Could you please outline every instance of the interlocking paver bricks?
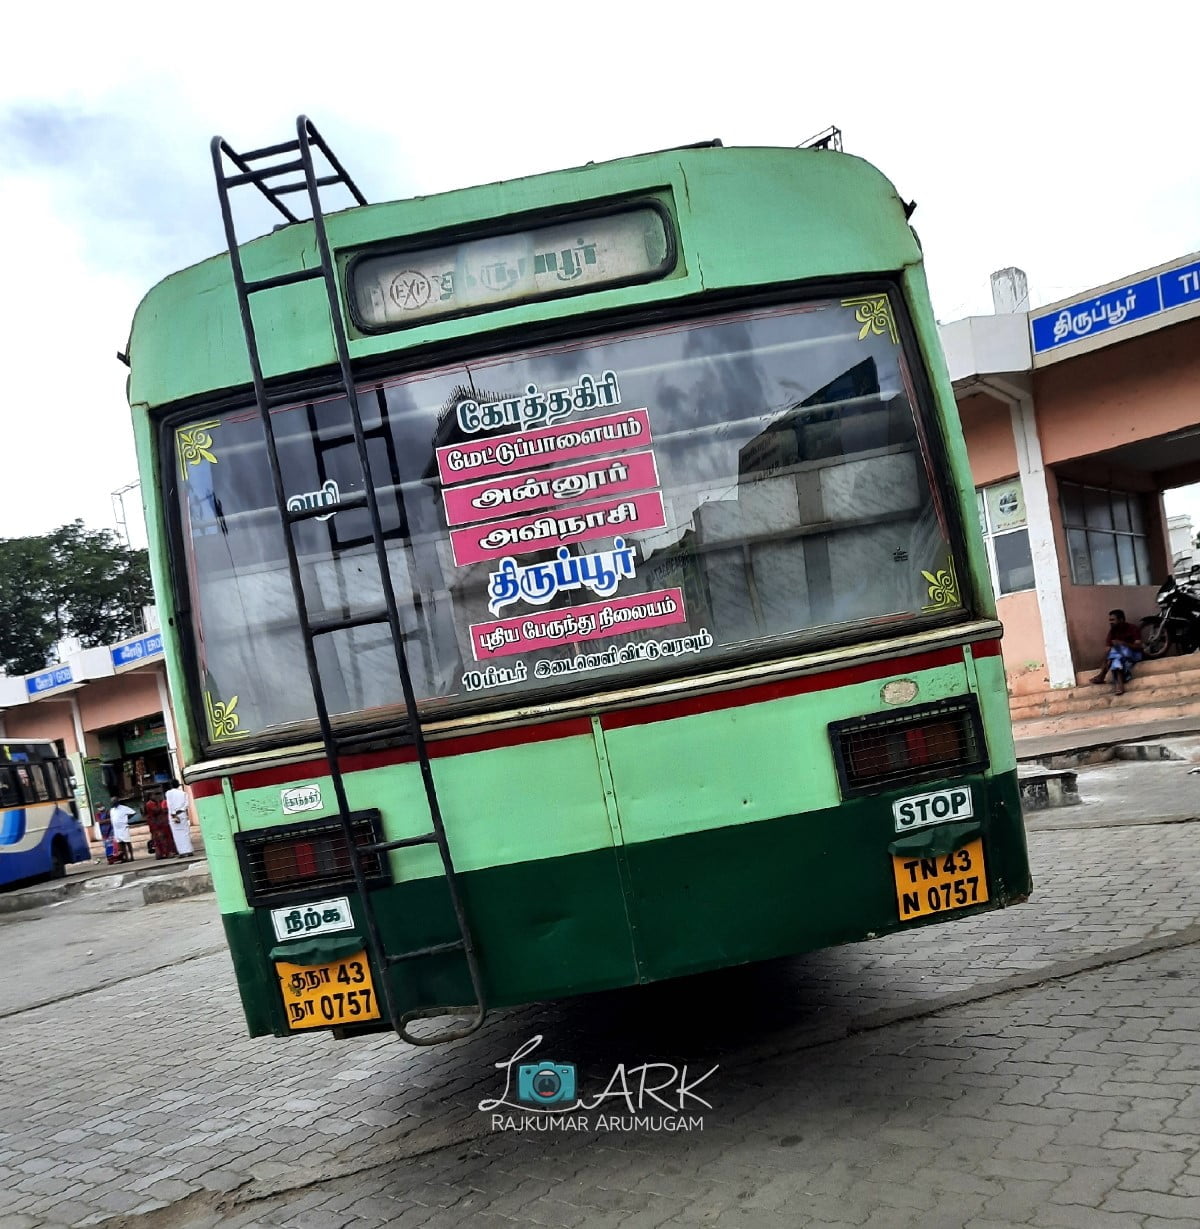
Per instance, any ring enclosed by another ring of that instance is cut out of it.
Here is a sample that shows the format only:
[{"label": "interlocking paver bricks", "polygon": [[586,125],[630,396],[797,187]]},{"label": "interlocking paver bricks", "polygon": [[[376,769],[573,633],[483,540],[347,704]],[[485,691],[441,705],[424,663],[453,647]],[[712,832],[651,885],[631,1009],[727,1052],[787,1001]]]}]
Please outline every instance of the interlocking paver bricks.
[{"label": "interlocking paver bricks", "polygon": [[[1059,1165],[1125,1170],[1145,1156],[1165,1156],[1187,1131],[1200,1049],[1195,1042],[1197,977],[1170,934],[1200,918],[1200,857],[1187,824],[1106,830],[1104,842],[1064,829],[1030,836],[1037,891],[1028,906],[695,982],[503,1013],[480,1035],[445,1051],[412,1051],[390,1039],[246,1039],[223,952],[105,987],[88,996],[86,1014],[68,999],[1,1019],[0,1165],[32,1160],[68,1166],[74,1202],[92,1214],[143,1207],[158,1188],[177,1201],[191,1195],[199,1218],[221,1197],[231,1217],[252,1209],[286,1215],[289,1195],[243,1205],[238,1200],[315,1179],[350,1210],[367,1196],[407,1197],[398,1224],[418,1221],[414,1191],[433,1174],[448,1193],[445,1224],[510,1208],[509,1226],[534,1207],[567,1223],[586,1210],[684,1222],[708,1210],[722,1224],[778,1214],[752,1192],[776,1192],[780,1208],[808,1216],[815,1199],[829,1217],[856,1224],[911,1212],[995,1216],[985,1203],[1015,1182],[1014,1210],[1042,1173],[1053,1186],[1044,1213],[1064,1189]],[[494,1062],[537,1031],[588,1078],[605,1079],[616,1056],[721,1063],[704,1131],[689,1136],[526,1137],[493,1135],[475,1103],[496,1093]],[[1080,959],[1096,967],[1050,983],[922,1016],[953,992],[997,991],[1011,969],[1035,980]],[[59,1188],[16,1195],[0,1180],[0,1211],[43,1217],[66,1196],[56,1168],[43,1168]],[[104,1064],[92,1047],[96,1030],[132,1022],[131,1077]],[[30,1022],[61,1040],[56,1070],[21,1043]],[[1109,947],[1144,941],[1168,948],[1102,968]],[[634,1204],[603,1203],[606,1181],[638,1193]],[[1192,1191],[1151,1188],[1126,1195],[1192,1199]],[[155,1040],[167,1026],[183,1053],[165,1054]],[[442,1144],[422,1165],[397,1157]]]}]

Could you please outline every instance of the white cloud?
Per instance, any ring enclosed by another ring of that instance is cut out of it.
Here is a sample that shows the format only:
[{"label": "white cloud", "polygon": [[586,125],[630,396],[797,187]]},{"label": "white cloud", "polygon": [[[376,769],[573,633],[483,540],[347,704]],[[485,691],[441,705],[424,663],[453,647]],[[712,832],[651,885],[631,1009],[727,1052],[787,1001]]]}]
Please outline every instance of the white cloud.
[{"label": "white cloud", "polygon": [[265,6],[216,0],[200,8],[138,3],[23,7],[9,21],[5,78],[0,84],[0,221],[8,238],[0,335],[5,375],[4,451],[0,456],[0,536],[39,532],[78,515],[94,526],[111,526],[110,492],[132,477],[135,463],[116,350],[123,348],[134,305],[154,281],[223,247],[206,146],[215,131],[242,147],[284,139],[300,111],[311,114],[372,200],[431,192],[716,137],[728,144],[795,144],[832,122],[843,128],[848,149],[876,163],[917,206],[935,304],[941,319],[990,309],[988,274],[1013,262],[1028,270],[1035,302],[1054,299],[1200,247],[1200,169],[1191,155],[1191,78],[1174,63],[1193,20],[1184,5],[1074,7],[1025,2],[991,6],[861,3],[823,8],[752,0],[728,7],[613,1],[600,5],[510,4]]}]

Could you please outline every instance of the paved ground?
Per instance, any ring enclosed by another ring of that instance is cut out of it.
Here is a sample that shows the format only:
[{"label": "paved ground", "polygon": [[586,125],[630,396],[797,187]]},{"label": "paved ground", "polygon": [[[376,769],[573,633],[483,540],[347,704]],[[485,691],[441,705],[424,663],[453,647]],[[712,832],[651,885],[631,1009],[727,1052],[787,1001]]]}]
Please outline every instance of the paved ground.
[{"label": "paved ground", "polygon": [[[1030,820],[1035,893],[1029,904],[997,914],[730,973],[504,1013],[473,1038],[444,1049],[416,1052],[386,1037],[339,1043],[324,1036],[247,1040],[210,896],[110,913],[90,893],[54,908],[0,916],[0,951],[17,954],[22,976],[0,982],[0,1229],[105,1221],[148,1229],[267,1224],[332,1228],[343,1225],[760,1225],[973,1226],[1193,1226],[1200,1223],[1200,830],[1200,778],[1173,762],[1108,765],[1081,773],[1080,790],[1095,801]],[[705,1079],[702,1131],[497,1132],[478,1104],[502,1093],[501,1063],[537,1034],[545,1037],[537,1056],[578,1064],[581,1091],[602,1090],[619,1063],[669,1062]]]}]

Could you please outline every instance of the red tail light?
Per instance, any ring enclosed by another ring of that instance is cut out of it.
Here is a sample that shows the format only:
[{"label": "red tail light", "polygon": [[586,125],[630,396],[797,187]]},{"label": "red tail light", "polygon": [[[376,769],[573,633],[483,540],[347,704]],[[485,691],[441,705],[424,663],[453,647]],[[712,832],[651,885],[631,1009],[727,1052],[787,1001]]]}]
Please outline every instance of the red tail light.
[{"label": "red tail light", "polygon": [[[334,888],[353,887],[353,869],[342,825],[335,817],[306,823],[241,833],[237,837],[247,898],[252,903],[280,897]],[[354,813],[351,818],[356,844],[362,846],[380,842],[380,812],[374,810]],[[390,882],[386,859],[376,852],[360,854],[365,875],[370,884]]]},{"label": "red tail light", "polygon": [[899,714],[877,714],[829,726],[844,796],[880,791],[893,784],[939,776],[949,776],[986,767],[987,759],[975,702],[966,700],[948,704],[922,707]]}]

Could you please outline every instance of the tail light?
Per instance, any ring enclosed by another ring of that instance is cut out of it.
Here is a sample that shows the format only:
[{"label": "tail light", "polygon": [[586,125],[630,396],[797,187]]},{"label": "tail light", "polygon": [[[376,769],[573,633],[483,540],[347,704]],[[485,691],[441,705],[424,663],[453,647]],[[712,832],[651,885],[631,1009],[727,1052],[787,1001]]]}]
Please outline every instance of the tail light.
[{"label": "tail light", "polygon": [[[252,904],[272,902],[301,895],[308,897],[324,890],[353,888],[354,880],[350,852],[340,820],[334,817],[297,824],[241,833],[236,836],[247,899]],[[382,841],[379,810],[354,812],[350,818],[356,846],[365,846]],[[368,885],[391,883],[386,857],[378,852],[366,852],[359,855]]]},{"label": "tail light", "polygon": [[883,713],[832,724],[829,729],[844,798],[883,790],[896,785],[987,768],[987,754],[976,705],[972,697],[948,703],[921,706],[901,713]]}]

